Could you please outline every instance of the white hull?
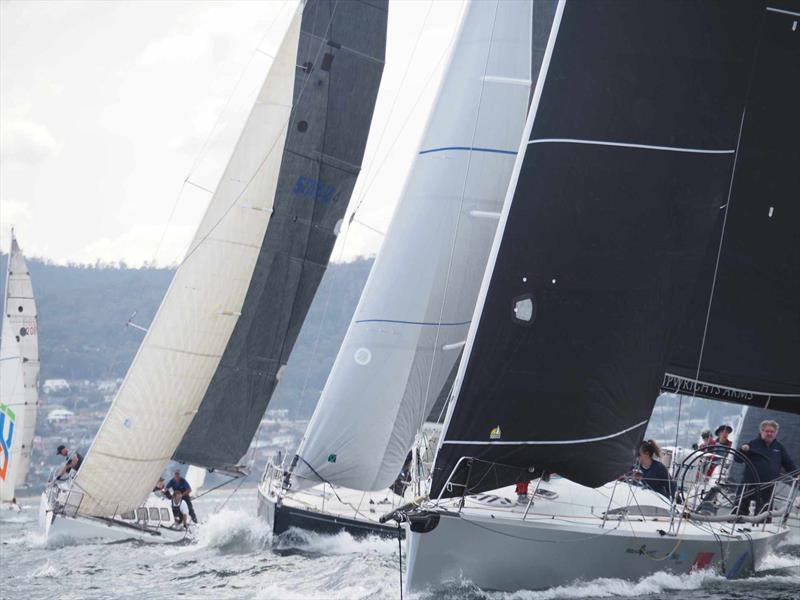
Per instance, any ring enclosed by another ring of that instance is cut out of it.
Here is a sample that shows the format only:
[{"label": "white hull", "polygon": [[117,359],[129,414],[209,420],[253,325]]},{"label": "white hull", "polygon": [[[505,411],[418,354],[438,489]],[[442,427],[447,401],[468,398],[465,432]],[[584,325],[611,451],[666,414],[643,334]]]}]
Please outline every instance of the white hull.
[{"label": "white hull", "polygon": [[[423,533],[421,520],[408,527],[408,567],[406,585],[409,593],[434,588],[450,580],[468,579],[483,589],[509,591],[546,588],[599,578],[634,580],[661,571],[684,573],[703,568],[713,568],[731,578],[751,572],[762,557],[787,535],[789,529],[775,525],[737,525],[731,533],[732,523],[701,523],[681,521],[677,536],[670,533],[671,516],[603,521],[602,514],[609,502],[610,485],[598,490],[583,489],[587,495],[576,500],[573,496],[557,501],[538,500],[524,519],[525,506],[509,505],[488,507],[469,502],[459,513],[455,503],[446,503],[450,510],[432,509],[431,529]],[[636,496],[641,505],[659,506],[646,497],[653,492],[639,489]],[[581,487],[562,480],[549,487],[569,492]],[[598,500],[605,500],[606,506],[587,507],[593,495]],[[621,495],[630,501],[631,495],[624,489]]]},{"label": "white hull", "polygon": [[297,529],[316,533],[333,535],[344,531],[355,537],[361,537],[373,535],[397,537],[397,526],[390,524],[380,524],[379,518],[405,501],[389,491],[377,493],[370,493],[338,487],[334,494],[329,486],[321,485],[287,494],[281,492],[278,481],[267,478],[258,488],[258,516],[267,523],[275,537],[291,529]]},{"label": "white hull", "polygon": [[26,508],[15,502],[9,501],[2,501],[0,504],[0,510],[11,512],[22,512]]},{"label": "white hull", "polygon": [[[88,541],[110,542],[134,539],[154,543],[173,543],[192,537],[193,529],[173,528],[167,520],[151,521],[124,520],[120,518],[102,518],[80,515],[69,516],[61,512],[54,511],[45,492],[41,498],[38,518],[40,532],[48,542],[71,541],[89,542]],[[158,503],[158,511],[167,503]]]}]

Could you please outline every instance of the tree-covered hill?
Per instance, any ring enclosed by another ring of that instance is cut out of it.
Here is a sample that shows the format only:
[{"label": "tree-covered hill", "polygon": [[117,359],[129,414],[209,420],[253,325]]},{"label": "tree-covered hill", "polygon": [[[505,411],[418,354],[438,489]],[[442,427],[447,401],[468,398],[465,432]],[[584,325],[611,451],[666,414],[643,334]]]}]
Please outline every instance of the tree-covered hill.
[{"label": "tree-covered hill", "polygon": [[[142,339],[143,332],[124,325],[135,310],[134,323],[148,327],[174,274],[173,268],[130,268],[124,265],[59,265],[28,257],[39,314],[41,379],[106,379],[123,377]],[[360,260],[350,263],[332,264],[324,279],[300,336],[294,353],[273,401],[273,406],[288,408],[298,417],[308,417],[313,410],[356,305],[371,265],[372,260]],[[5,275],[7,254],[0,256],[0,271]],[[0,279],[0,297],[4,297],[5,277]]]}]

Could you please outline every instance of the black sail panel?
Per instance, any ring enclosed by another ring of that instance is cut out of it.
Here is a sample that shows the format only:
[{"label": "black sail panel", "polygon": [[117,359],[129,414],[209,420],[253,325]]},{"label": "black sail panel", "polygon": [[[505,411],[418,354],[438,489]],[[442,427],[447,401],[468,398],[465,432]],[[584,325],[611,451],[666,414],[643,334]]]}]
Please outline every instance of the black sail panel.
[{"label": "black sail panel", "polygon": [[292,116],[287,136],[272,214],[240,317],[218,367],[197,413],[174,456],[175,460],[217,469],[233,469],[247,451],[278,381],[280,368],[286,364],[312,300],[326,268],[361,166],[384,63],[387,17],[386,0],[308,0],[302,18]]},{"label": "black sail panel", "polygon": [[541,95],[518,179],[498,247],[476,328],[471,334],[453,408],[435,466],[431,496],[449,496],[501,487],[543,470],[557,472],[577,482],[595,487],[627,471],[649,418],[662,380],[672,336],[683,317],[709,244],[714,244],[729,189],[739,129],[764,7],[761,3],[566,2],[556,33],[551,60],[540,76]]},{"label": "black sail panel", "polygon": [[800,413],[800,199],[800,23],[800,2],[796,2],[797,16],[768,9],[763,14],[764,23],[747,104],[732,190],[721,246],[710,247],[704,262],[704,274],[698,281],[686,321],[670,359],[663,386],[665,390]]}]

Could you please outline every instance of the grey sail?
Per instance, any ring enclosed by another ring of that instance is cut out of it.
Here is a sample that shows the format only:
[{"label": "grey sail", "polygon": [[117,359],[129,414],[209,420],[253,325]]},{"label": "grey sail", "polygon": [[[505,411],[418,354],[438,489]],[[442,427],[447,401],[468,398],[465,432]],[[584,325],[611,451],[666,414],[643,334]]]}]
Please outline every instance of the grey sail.
[{"label": "grey sail", "polygon": [[294,103],[272,214],[238,322],[195,417],[173,457],[179,461],[226,471],[235,471],[256,432],[329,261],[333,246],[359,173],[384,64],[387,18],[387,0],[308,0],[303,12],[294,91]]}]

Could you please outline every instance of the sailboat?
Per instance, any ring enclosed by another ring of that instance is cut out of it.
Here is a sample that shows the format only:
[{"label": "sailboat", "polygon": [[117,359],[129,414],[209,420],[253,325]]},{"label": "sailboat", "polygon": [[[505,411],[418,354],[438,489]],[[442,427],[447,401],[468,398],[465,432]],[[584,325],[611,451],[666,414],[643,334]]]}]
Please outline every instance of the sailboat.
[{"label": "sailboat", "polygon": [[0,450],[0,507],[20,509],[16,499],[16,488],[25,485],[30,464],[38,405],[38,379],[40,367],[38,349],[38,319],[30,274],[27,265],[12,228],[11,233],[11,244],[7,265],[2,323],[2,340],[0,344]]},{"label": "sailboat", "polygon": [[[679,479],[682,505],[623,476],[628,471],[659,392],[687,378],[688,394],[800,413],[800,371],[796,369],[800,256],[797,251],[799,131],[793,115],[800,100],[800,80],[784,76],[800,68],[797,44],[798,3],[559,2],[525,131],[448,408],[427,499],[397,517],[408,522],[407,590],[416,591],[464,576],[486,590],[538,589],[601,577],[635,579],[659,571],[682,573],[711,567],[731,578],[748,572],[786,535],[787,503],[747,518],[729,513],[738,507],[711,502],[690,476]],[[512,504],[513,484],[530,480],[535,491],[524,506]]]},{"label": "sailboat", "polygon": [[535,34],[551,19],[544,4],[525,2],[468,2],[414,162],[379,253],[304,438],[286,476],[281,465],[270,465],[259,488],[259,511],[277,535],[292,527],[324,533],[348,532],[353,535],[398,535],[397,527],[379,523],[380,516],[408,501],[389,489],[402,470],[413,478],[411,493],[419,493],[438,438],[435,422],[441,411],[434,406],[443,388],[447,387],[463,347],[528,110],[532,81],[544,48]]},{"label": "sailboat", "polygon": [[[184,529],[174,530],[162,498],[151,496],[152,488],[170,459],[189,462],[191,476],[200,467],[240,477],[246,474],[240,459],[246,452],[295,337],[328,260],[359,168],[382,69],[386,11],[380,4],[312,1],[298,5],[209,207],[119,391],[75,478],[53,484],[43,495],[39,519],[45,533],[63,533],[72,537],[118,539],[130,537],[164,543],[185,537]],[[363,52],[366,37],[381,50],[375,59]],[[363,90],[363,97],[349,95]]]}]

